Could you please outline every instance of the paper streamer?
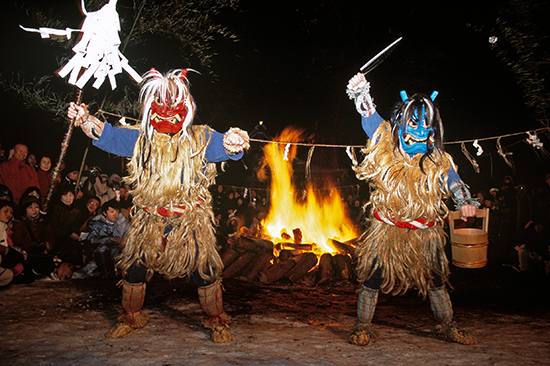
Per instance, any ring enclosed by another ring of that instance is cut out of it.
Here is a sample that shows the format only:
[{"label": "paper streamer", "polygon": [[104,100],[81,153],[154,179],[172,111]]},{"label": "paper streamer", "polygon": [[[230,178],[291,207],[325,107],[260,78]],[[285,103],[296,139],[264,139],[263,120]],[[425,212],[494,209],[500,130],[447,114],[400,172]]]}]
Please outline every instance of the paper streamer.
[{"label": "paper streamer", "polygon": [[483,154],[483,150],[481,146],[479,144],[478,140],[476,140],[473,142],[473,146],[478,149],[477,150],[476,156],[477,154],[477,156],[481,156]]},{"label": "paper streamer", "polygon": [[283,157],[284,161],[288,161],[288,155],[290,148],[291,144],[287,144],[285,147],[284,151],[284,155]]},{"label": "paper streamer", "polygon": [[511,156],[513,153],[506,150],[502,148],[500,141],[501,141],[501,137],[499,137],[496,144],[498,153],[505,161],[508,166],[515,172],[515,166]]},{"label": "paper streamer", "polygon": [[354,151],[352,147],[351,146],[347,146],[349,147],[346,147],[346,152],[348,156],[352,162],[352,163],[355,167],[358,163],[356,159]]},{"label": "paper streamer", "polygon": [[[20,27],[28,32],[39,32],[42,38],[49,38],[51,35],[70,38],[72,32],[83,32],[80,40],[73,48],[75,55],[58,71],[58,75],[63,78],[69,75],[68,83],[74,85],[81,90],[93,76],[95,80],[92,86],[97,89],[108,79],[113,90],[117,87],[115,76],[124,70],[139,84],[142,80],[141,76],[129,65],[128,61],[118,49],[121,43],[119,38],[120,22],[116,7],[116,0],[111,0],[99,10],[94,12],[87,12],[83,0],[81,4],[83,14],[86,16],[81,28],[77,30],[69,28],[62,30],[47,28],[35,29]],[[81,74],[82,69],[86,70]]]},{"label": "paper streamer", "polygon": [[480,173],[480,169],[479,165],[474,157],[470,154],[466,148],[465,143],[462,143],[461,145],[461,149],[464,155],[465,155],[472,165],[476,173]]},{"label": "paper streamer", "polygon": [[310,166],[312,157],[315,147],[316,146],[312,146],[309,151],[308,153],[308,157],[306,163],[306,170],[305,168],[306,174],[306,178],[310,178],[311,174],[311,170]]}]

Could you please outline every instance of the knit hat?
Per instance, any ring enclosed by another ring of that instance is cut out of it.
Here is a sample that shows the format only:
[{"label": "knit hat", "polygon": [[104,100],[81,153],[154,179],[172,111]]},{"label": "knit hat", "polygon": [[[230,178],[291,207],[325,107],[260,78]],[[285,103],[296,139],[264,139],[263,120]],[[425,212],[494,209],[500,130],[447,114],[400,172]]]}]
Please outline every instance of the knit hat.
[{"label": "knit hat", "polygon": [[35,196],[29,195],[21,200],[20,205],[22,210],[26,210],[32,203],[37,203],[41,209],[42,206],[41,201],[37,198]]}]

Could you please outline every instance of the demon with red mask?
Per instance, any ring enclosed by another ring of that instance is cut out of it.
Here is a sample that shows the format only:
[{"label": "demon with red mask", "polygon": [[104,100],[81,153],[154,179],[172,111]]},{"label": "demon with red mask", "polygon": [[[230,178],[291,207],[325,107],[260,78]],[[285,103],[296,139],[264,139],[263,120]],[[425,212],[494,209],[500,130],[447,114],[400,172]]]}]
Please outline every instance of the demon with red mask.
[{"label": "demon with red mask", "polygon": [[149,318],[142,308],[145,297],[146,282],[155,271],[169,279],[187,277],[191,284],[198,286],[200,306],[209,317],[203,324],[209,328],[214,342],[228,342],[232,339],[228,326],[229,318],[223,310],[222,291],[220,275],[224,266],[216,248],[212,199],[208,188],[214,181],[216,172],[215,163],[230,160],[239,160],[249,145],[248,133],[237,128],[232,128],[223,135],[204,125],[192,125],[195,112],[195,105],[189,90],[186,70],[174,70],[164,75],[153,69],[144,75],[140,93],[140,101],[142,105],[142,121],[139,129],[113,127],[89,114],[85,105],[70,104],[68,115],[92,139],[95,146],[110,153],[131,158],[129,165],[129,176],[124,179],[133,187],[134,207],[131,228],[124,238],[124,248],[117,264],[123,275],[122,299],[123,313],[119,316],[117,325],[106,334],[107,338],[123,338],[144,327]]}]

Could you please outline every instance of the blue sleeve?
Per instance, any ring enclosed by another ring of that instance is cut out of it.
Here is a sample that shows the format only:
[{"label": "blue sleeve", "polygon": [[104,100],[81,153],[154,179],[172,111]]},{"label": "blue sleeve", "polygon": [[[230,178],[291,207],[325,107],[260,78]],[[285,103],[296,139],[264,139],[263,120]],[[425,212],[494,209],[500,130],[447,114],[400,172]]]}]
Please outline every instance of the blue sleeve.
[{"label": "blue sleeve", "polygon": [[210,163],[214,163],[221,162],[229,160],[238,160],[242,158],[243,152],[233,155],[228,155],[223,145],[223,141],[224,135],[216,131],[211,130],[207,130],[207,133],[211,133],[210,141],[207,147],[205,156],[206,160]]},{"label": "blue sleeve", "polygon": [[93,145],[106,152],[125,157],[132,157],[135,144],[139,135],[139,130],[132,129],[118,128],[114,127],[108,123],[105,123],[103,131],[99,139],[93,141]]},{"label": "blue sleeve", "polygon": [[362,126],[369,138],[373,138],[372,137],[377,129],[384,120],[383,119],[378,113],[376,110],[371,116],[367,117],[362,117]]},{"label": "blue sleeve", "polygon": [[455,203],[455,210],[459,210],[462,206],[467,204],[476,206],[478,209],[480,205],[476,198],[472,198],[469,188],[461,179],[457,172],[456,172],[452,166],[448,169],[448,175],[447,188],[449,192],[450,192]]},{"label": "blue sleeve", "polygon": [[448,176],[447,187],[449,188],[453,182],[458,181],[462,181],[462,180],[459,175],[454,169],[452,165],[451,166],[448,171]]},{"label": "blue sleeve", "polygon": [[[105,151],[119,156],[128,157],[132,157],[135,144],[139,135],[139,130],[112,127],[109,123],[106,123],[102,134],[98,140],[93,141],[93,145]],[[238,160],[243,157],[243,152],[233,155],[228,155],[223,145],[223,139],[224,135],[216,131],[206,131],[211,134],[210,140],[206,150],[206,160],[211,163],[215,163],[230,160]]]}]

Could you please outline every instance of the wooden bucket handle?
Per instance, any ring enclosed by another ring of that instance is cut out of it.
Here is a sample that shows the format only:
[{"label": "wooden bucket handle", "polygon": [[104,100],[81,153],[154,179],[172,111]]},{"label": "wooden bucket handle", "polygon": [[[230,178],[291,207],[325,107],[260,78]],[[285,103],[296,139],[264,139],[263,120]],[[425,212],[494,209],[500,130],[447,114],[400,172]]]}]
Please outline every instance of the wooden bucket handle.
[{"label": "wooden bucket handle", "polygon": [[[476,209],[476,213],[475,217],[479,218],[483,218],[483,225],[482,223],[483,230],[486,234],[488,232],[489,214],[489,210],[490,209],[487,208],[483,209]],[[451,217],[450,223],[450,227],[451,233],[455,233],[455,220],[461,219],[460,211],[459,210],[457,211],[453,211]]]}]

